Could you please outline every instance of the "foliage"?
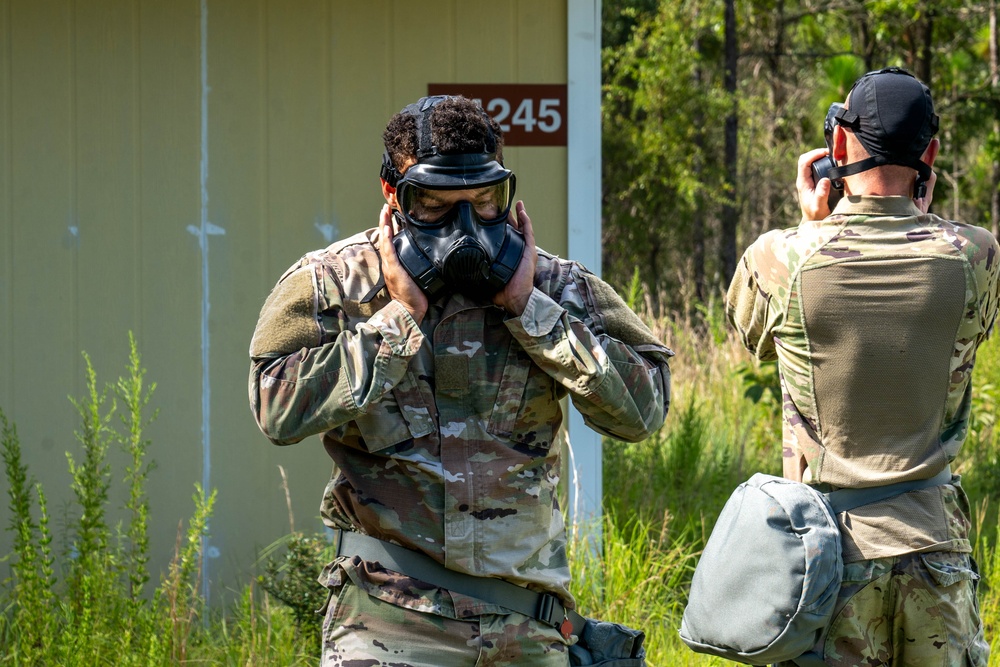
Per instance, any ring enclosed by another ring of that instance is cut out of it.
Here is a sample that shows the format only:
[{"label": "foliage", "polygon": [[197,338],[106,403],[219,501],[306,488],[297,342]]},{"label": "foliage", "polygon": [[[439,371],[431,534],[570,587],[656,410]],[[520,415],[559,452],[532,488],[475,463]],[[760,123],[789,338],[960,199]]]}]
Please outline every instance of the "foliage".
[{"label": "foliage", "polygon": [[318,583],[317,579],[324,565],[332,559],[330,542],[323,536],[294,533],[284,540],[284,555],[279,559],[276,554],[281,544],[274,544],[261,555],[265,560],[264,573],[258,577],[258,582],[265,591],[290,609],[298,632],[307,646],[319,646],[322,617],[316,612],[323,607],[329,591]]},{"label": "foliage", "polygon": [[843,101],[856,78],[865,72],[891,65],[907,67],[930,86],[941,121],[942,150],[935,165],[939,177],[933,209],[943,216],[996,227],[998,220],[991,220],[991,200],[999,186],[1000,92],[989,71],[989,3],[954,0],[878,0],[872,1],[758,0],[736,3],[738,52],[736,100],[725,95],[724,10],[729,0],[694,0],[690,2],[606,0],[603,4],[603,206],[605,277],[624,291],[637,267],[654,312],[690,311],[696,302],[708,300],[728,283],[720,258],[727,239],[720,222],[725,207],[725,126],[734,102],[737,106],[738,142],[735,199],[739,212],[737,247],[744,247],[764,230],[793,226],[800,217],[793,188],[799,154],[823,145],[822,122],[830,102]]},{"label": "foliage", "polygon": [[[11,519],[8,529],[14,533],[11,571],[0,628],[0,664],[35,665],[88,665],[110,663],[118,665],[151,665],[181,662],[200,629],[193,621],[205,613],[196,586],[201,543],[215,496],[196,489],[194,513],[186,530],[178,530],[178,549],[167,576],[149,598],[145,586],[148,581],[148,507],[144,487],[151,465],[145,462],[149,442],[143,438],[143,428],[152,420],[144,414],[155,386],[144,386],[144,371],[134,338],[130,336],[130,356],[126,374],[113,385],[99,390],[96,373],[88,356],[84,353],[86,380],[85,397],[72,400],[81,420],[76,436],[83,454],[66,452],[77,511],[70,511],[72,537],[58,557],[53,552],[48,510],[42,486],[34,483],[23,461],[17,430],[0,409],[3,462],[9,488]],[[112,472],[106,456],[111,442],[119,442],[131,460],[123,476],[129,492],[125,506],[130,520],[128,527],[113,530],[106,520]],[[118,398],[122,403],[121,432],[112,426]],[[33,493],[37,494],[37,522]]]}]

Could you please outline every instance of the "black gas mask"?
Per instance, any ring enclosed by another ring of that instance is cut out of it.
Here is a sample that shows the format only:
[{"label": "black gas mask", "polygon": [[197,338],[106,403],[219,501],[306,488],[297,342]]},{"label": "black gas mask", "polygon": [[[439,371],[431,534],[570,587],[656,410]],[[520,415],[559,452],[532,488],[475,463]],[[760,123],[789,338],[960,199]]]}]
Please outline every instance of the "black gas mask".
[{"label": "black gas mask", "polygon": [[[829,153],[810,164],[814,184],[818,184],[822,178],[830,178],[830,172],[838,168],[833,158],[833,133],[837,115],[843,109],[843,105],[835,102],[831,104],[824,120],[824,137]],[[828,195],[828,206],[832,212],[844,194],[844,184],[842,178],[831,178],[831,189]]]},{"label": "black gas mask", "polygon": [[446,97],[422,98],[403,111],[416,116],[419,145],[416,162],[402,175],[394,168],[388,155],[384,155],[381,177],[395,189],[399,209],[393,212],[401,230],[392,239],[401,265],[431,300],[447,292],[460,292],[474,298],[488,298],[500,291],[511,279],[521,259],[525,245],[523,235],[506,222],[516,188],[514,175],[497,160],[495,138],[479,153],[441,154],[431,142],[430,119],[432,107]]}]

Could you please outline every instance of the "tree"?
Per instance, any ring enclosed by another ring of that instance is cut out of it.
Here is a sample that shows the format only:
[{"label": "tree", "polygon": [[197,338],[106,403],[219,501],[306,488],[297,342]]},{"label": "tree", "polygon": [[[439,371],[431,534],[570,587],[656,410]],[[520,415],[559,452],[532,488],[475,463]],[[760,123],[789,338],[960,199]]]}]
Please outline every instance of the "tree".
[{"label": "tree", "polygon": [[765,230],[793,226],[799,218],[794,186],[798,155],[823,144],[822,123],[831,102],[844,100],[854,81],[865,72],[887,66],[904,66],[930,85],[941,120],[942,151],[935,166],[940,175],[933,208],[949,217],[996,226],[1000,211],[1000,97],[996,59],[996,0],[698,0],[680,3],[670,0],[604,1],[603,93],[604,261],[606,278],[619,288],[626,288],[636,270],[654,308],[693,310],[693,302],[713,299],[727,284],[740,250]]}]

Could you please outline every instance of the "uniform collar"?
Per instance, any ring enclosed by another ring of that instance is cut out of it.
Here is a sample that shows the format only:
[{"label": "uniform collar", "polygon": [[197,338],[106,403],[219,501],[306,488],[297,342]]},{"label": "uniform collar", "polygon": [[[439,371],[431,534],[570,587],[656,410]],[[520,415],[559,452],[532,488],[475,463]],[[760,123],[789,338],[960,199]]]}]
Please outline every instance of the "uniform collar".
[{"label": "uniform collar", "polygon": [[841,199],[833,210],[832,215],[872,215],[902,217],[923,215],[911,198],[899,196],[849,195]]}]

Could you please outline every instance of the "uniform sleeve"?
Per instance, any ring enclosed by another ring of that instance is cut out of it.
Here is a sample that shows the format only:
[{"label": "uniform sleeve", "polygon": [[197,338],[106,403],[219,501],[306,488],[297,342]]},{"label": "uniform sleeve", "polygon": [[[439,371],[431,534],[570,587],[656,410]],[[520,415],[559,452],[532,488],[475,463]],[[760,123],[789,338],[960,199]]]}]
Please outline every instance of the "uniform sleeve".
[{"label": "uniform sleeve", "polygon": [[[314,266],[306,265],[286,275],[273,290],[264,305],[251,343],[249,389],[251,409],[261,431],[276,445],[293,444],[311,435],[321,433],[349,421],[366,412],[401,380],[412,356],[419,350],[423,336],[417,324],[401,304],[392,300],[354,330],[322,331],[318,309],[320,300]],[[338,294],[323,294],[324,314],[334,314],[343,307]],[[340,321],[327,316],[326,321]]]},{"label": "uniform sleeve", "polygon": [[639,441],[656,432],[662,425],[668,411],[670,398],[670,374],[668,359],[673,355],[607,284],[585,270],[574,268],[558,300],[535,287],[521,317],[507,320],[508,328],[534,362],[569,391],[571,399],[589,426],[598,432],[624,441]]},{"label": "uniform sleeve", "polygon": [[771,295],[761,288],[753,259],[754,246],[751,246],[744,254],[737,266],[727,294],[726,306],[728,319],[736,330],[744,346],[762,361],[771,361],[777,358],[769,322],[772,316],[771,307]]},{"label": "uniform sleeve", "polygon": [[991,234],[988,239],[983,245],[977,265],[977,281],[980,294],[979,305],[980,321],[983,339],[988,338],[992,335],[998,311],[998,290],[1000,286],[998,279],[1000,272],[1000,248]]}]

